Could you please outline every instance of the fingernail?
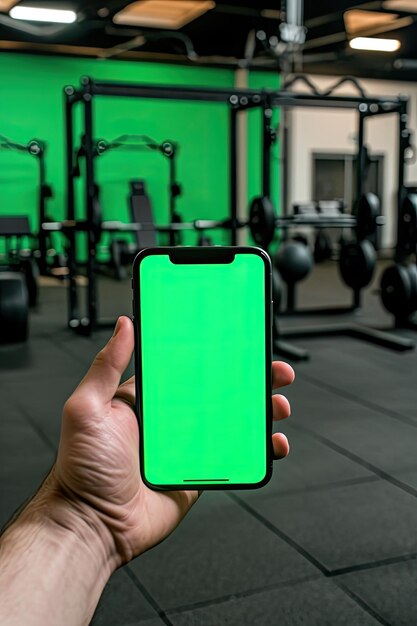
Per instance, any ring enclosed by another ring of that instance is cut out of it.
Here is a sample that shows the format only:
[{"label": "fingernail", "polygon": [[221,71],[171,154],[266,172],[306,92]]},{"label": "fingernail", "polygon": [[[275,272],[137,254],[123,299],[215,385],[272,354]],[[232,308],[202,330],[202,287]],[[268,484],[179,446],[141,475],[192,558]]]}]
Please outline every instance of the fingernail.
[{"label": "fingernail", "polygon": [[114,331],[113,336],[113,337],[116,336],[120,329],[121,325],[121,318],[120,316],[117,320]]}]

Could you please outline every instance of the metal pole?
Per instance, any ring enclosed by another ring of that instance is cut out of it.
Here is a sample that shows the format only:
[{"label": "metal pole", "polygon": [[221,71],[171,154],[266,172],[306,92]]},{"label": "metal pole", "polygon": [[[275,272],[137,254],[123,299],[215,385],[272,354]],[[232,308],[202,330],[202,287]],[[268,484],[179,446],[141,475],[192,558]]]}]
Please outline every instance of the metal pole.
[{"label": "metal pole", "polygon": [[95,328],[97,320],[97,296],[95,270],[97,236],[95,227],[97,218],[94,212],[96,190],[94,174],[93,133],[93,116],[92,112],[93,96],[88,90],[88,85],[86,85],[83,97],[84,111],[84,132],[83,136],[85,156],[86,172],[85,198],[86,204],[87,236],[87,275],[88,285],[87,289],[88,305],[88,320],[86,324],[86,331],[90,334]]},{"label": "metal pole", "polygon": [[[176,181],[175,147],[173,148],[173,153],[169,157],[169,217],[170,223],[177,222],[176,207],[176,199],[174,191],[174,185]],[[169,241],[171,246],[179,245],[179,233],[172,231],[169,234]]]},{"label": "metal pole", "polygon": [[[74,149],[73,126],[73,104],[71,97],[74,93],[74,88],[69,86],[64,89],[65,128],[66,132],[66,206],[67,220],[74,220],[75,215],[74,200],[74,172],[73,155]],[[75,231],[72,230],[67,233],[67,243],[66,247],[68,270],[68,326],[73,328],[79,324],[79,310],[78,293],[76,280],[77,262],[77,236]]]},{"label": "metal pole", "polygon": [[270,197],[271,191],[271,127],[272,109],[270,105],[269,99],[265,98],[262,109],[262,195]]},{"label": "metal pole", "polygon": [[237,230],[236,226],[237,216],[237,197],[238,193],[237,182],[237,118],[238,110],[233,105],[230,109],[230,159],[229,173],[230,181],[230,218],[231,224],[230,239],[230,243],[233,247],[237,245]]},{"label": "metal pole", "polygon": [[41,274],[46,275],[47,273],[47,255],[46,234],[41,225],[46,221],[45,200],[45,186],[46,182],[45,163],[45,146],[41,145],[40,151],[38,155],[39,169],[39,232],[38,238],[39,242],[39,250],[40,256],[39,261]]},{"label": "metal pole", "polygon": [[367,104],[360,104],[358,108],[359,109],[358,128],[358,144],[356,166],[356,175],[355,196],[352,208],[352,213],[357,216],[357,212],[359,200],[363,192],[363,176],[366,165],[366,158],[364,142],[364,124],[367,108]]},{"label": "metal pole", "polygon": [[281,159],[280,163],[281,185],[281,205],[279,210],[281,215],[288,216],[289,198],[290,161],[290,153],[289,149],[290,145],[289,128],[289,112],[287,108],[282,106],[280,124],[282,131],[280,139],[281,145],[280,151]]},{"label": "metal pole", "polygon": [[407,128],[408,117],[407,110],[407,100],[402,100],[399,115],[399,123],[398,127],[399,131],[398,148],[398,179],[397,202],[397,238],[395,252],[395,261],[401,263],[408,254],[407,245],[405,242],[408,238],[407,234],[403,229],[408,226],[405,225],[402,218],[401,209],[405,196],[404,179],[404,166],[405,152],[409,144],[409,134]]}]

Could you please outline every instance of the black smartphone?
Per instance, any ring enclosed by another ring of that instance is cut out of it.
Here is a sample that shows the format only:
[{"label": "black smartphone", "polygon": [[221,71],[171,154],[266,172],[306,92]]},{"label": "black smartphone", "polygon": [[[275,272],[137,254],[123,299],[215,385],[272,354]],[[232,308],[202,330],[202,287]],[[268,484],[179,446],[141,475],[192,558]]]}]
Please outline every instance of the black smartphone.
[{"label": "black smartphone", "polygon": [[140,430],[140,453],[142,478],[149,487],[158,490],[189,489],[229,489],[262,487],[270,479],[272,468],[271,333],[271,263],[267,254],[257,247],[162,247],[145,249],[136,256],[133,268],[136,387],[137,408]]}]

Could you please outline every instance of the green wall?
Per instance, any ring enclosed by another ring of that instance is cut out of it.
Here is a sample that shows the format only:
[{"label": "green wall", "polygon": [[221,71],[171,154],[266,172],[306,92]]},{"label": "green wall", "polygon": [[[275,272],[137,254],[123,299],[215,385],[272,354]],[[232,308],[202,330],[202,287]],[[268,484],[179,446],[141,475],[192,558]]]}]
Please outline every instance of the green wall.
[{"label": "green wall", "polygon": [[[63,88],[67,84],[78,85],[80,76],[89,75],[97,79],[139,82],[158,84],[233,87],[235,73],[231,70],[133,62],[27,55],[0,53],[0,80],[2,96],[0,100],[0,133],[23,144],[35,136],[47,142],[47,177],[54,190],[54,198],[48,202],[48,213],[55,219],[65,218],[65,184]],[[95,98],[94,137],[112,139],[123,133],[147,134],[159,141],[171,139],[181,144],[177,161],[177,176],[184,193],[178,200],[178,209],[184,219],[225,217],[228,213],[228,111],[226,105],[214,103],[113,98]],[[152,153],[112,152],[96,160],[104,219],[129,220],[127,207],[128,179],[145,178],[153,204],[156,222],[166,223],[168,219],[168,163],[161,155]],[[36,160],[29,156],[0,150],[0,214],[29,214],[33,231],[38,229],[36,198],[37,175]],[[259,175],[259,121],[250,115],[249,141],[254,147],[250,154],[248,177],[249,198],[256,188]],[[276,77],[268,73],[258,72],[250,77],[250,87],[276,86]],[[227,244],[228,238],[219,232],[217,242]],[[195,242],[195,234],[190,234],[188,243]]]}]

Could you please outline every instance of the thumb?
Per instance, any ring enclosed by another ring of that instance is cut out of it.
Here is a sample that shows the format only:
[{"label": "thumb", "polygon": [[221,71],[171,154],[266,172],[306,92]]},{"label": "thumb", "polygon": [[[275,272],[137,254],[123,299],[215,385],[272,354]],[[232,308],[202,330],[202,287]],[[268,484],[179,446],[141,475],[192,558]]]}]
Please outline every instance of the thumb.
[{"label": "thumb", "polygon": [[115,394],[119,385],[121,377],[129,364],[134,348],[134,338],[133,325],[130,319],[125,316],[121,316],[117,321],[113,336],[102,350],[98,353],[85,377],[84,377],[79,386],[77,392],[81,394],[86,392],[91,397],[93,393],[103,404],[111,401]]}]

